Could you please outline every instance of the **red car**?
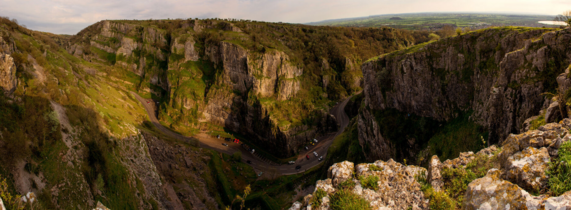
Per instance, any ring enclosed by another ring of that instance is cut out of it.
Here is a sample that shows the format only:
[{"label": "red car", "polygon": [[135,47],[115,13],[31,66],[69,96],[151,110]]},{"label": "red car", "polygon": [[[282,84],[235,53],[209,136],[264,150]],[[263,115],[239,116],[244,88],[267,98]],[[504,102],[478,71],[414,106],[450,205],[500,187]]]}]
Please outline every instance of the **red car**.
[{"label": "red car", "polygon": [[306,154],[306,158],[309,160],[310,159],[308,154],[307,156]]}]

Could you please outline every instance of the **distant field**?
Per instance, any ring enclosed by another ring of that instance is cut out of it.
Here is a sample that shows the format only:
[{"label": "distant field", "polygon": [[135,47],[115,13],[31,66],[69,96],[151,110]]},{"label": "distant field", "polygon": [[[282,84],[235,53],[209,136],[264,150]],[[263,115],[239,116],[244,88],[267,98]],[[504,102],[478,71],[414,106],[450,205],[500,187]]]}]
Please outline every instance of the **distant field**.
[{"label": "distant field", "polygon": [[483,28],[491,26],[517,26],[540,27],[544,26],[549,27],[556,27],[538,23],[538,21],[550,21],[554,19],[554,16],[536,15],[490,14],[476,13],[413,13],[409,14],[395,14],[343,19],[330,20],[308,23],[310,25],[348,26],[357,27],[378,27],[385,26],[412,30],[427,29],[439,29],[446,25],[452,25],[456,27],[470,27],[475,29],[479,28]]}]

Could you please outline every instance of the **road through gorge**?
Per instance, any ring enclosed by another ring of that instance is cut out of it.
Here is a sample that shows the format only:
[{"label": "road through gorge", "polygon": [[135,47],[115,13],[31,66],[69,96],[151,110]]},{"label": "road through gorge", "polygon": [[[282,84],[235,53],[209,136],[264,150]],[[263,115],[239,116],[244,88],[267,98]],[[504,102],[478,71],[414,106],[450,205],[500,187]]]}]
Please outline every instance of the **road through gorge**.
[{"label": "road through gorge", "polygon": [[[237,151],[242,152],[242,162],[249,160],[256,173],[263,172],[270,176],[290,175],[304,172],[322,163],[313,154],[314,151],[325,158],[329,147],[335,138],[343,132],[350,120],[344,110],[345,106],[351,98],[350,96],[332,108],[330,112],[335,118],[339,127],[338,132],[327,134],[318,139],[320,142],[308,150],[304,150],[298,156],[294,165],[285,164],[281,165],[267,160],[264,160],[252,154],[237,144],[213,137],[206,133],[202,132],[192,137],[185,136],[175,132],[161,125],[156,116],[156,109],[155,102],[150,99],[144,99],[137,94],[132,92],[138,101],[140,101],[145,108],[152,124],[161,132],[165,135],[184,142],[194,141],[196,138],[199,142],[199,147],[210,149],[223,153],[231,155]],[[295,166],[302,166],[298,171]],[[309,160],[305,159],[306,155],[310,156]],[[221,145],[227,142],[228,146]]]}]

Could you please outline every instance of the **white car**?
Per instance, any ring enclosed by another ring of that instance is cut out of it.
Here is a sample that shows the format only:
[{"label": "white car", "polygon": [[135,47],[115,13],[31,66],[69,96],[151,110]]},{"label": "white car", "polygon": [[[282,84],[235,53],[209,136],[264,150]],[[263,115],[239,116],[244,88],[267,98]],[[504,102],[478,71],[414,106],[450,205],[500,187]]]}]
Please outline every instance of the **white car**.
[{"label": "white car", "polygon": [[323,156],[320,156],[318,160],[318,161],[322,161],[323,160]]},{"label": "white car", "polygon": [[290,161],[288,162],[290,165],[295,164],[295,161]]},{"label": "white car", "polygon": [[312,140],[316,143],[318,143],[318,140],[316,139]]},{"label": "white car", "polygon": [[318,157],[318,153],[314,151],[313,154],[317,157]]}]

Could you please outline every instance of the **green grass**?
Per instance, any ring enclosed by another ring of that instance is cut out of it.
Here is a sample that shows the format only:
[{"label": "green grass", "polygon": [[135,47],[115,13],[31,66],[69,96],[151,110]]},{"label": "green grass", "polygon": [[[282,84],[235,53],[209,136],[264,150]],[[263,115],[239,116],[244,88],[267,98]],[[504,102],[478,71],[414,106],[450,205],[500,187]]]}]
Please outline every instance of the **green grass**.
[{"label": "green grass", "polygon": [[334,210],[367,210],[372,209],[369,203],[365,199],[349,190],[337,190],[331,197],[330,204],[330,208]]},{"label": "green grass", "polygon": [[558,152],[559,157],[551,162],[547,174],[549,177],[548,183],[549,189],[556,197],[566,192],[571,190],[571,142],[565,142],[560,148]]}]

